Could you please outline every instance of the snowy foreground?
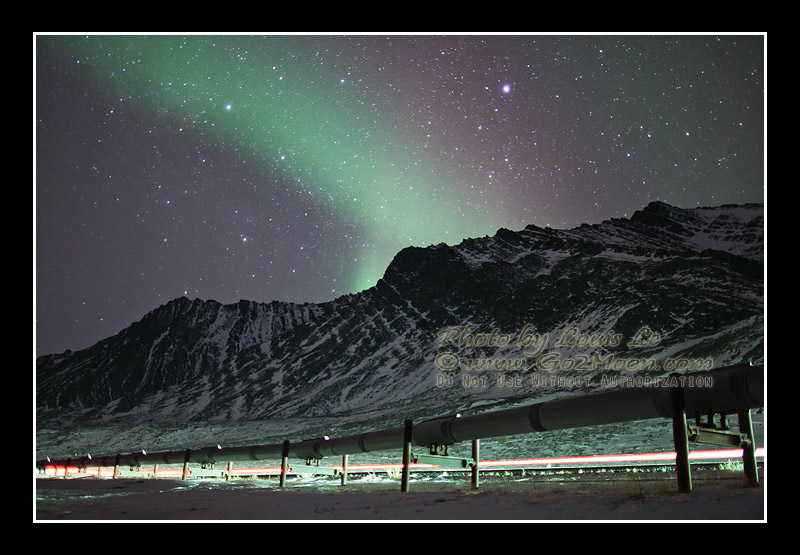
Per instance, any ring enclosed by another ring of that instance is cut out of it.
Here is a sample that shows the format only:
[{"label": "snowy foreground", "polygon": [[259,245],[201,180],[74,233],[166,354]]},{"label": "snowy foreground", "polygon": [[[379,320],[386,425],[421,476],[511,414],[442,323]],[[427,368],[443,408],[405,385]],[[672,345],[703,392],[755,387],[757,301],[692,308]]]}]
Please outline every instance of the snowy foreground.
[{"label": "snowy foreground", "polygon": [[218,480],[112,479],[103,478],[37,479],[36,520],[211,521],[403,521],[567,521],[766,521],[764,482],[757,488],[744,487],[740,472],[714,471],[714,476],[694,472],[692,493],[678,493],[673,480],[636,479],[610,482],[582,481],[568,482],[524,479],[508,481],[487,481],[474,491],[469,490],[469,481],[413,478],[409,492],[401,493],[397,479],[371,477],[352,480],[345,487],[329,479],[324,483],[288,480],[287,487],[280,489],[277,480],[244,479],[227,482]]},{"label": "snowy foreground", "polygon": [[[345,487],[334,477],[290,476],[282,489],[277,478],[236,478],[232,480],[197,478],[184,481],[163,478],[129,477],[115,479],[91,477],[67,478],[34,477],[34,519],[38,521],[66,520],[177,521],[195,520],[230,521],[485,521],[677,521],[766,520],[766,461],[760,461],[760,486],[746,488],[740,461],[721,461],[692,472],[693,492],[679,494],[671,465],[652,472],[619,473],[563,472],[561,466],[522,473],[482,472],[479,490],[471,491],[467,475],[432,472],[412,472],[409,493],[401,493],[398,473],[377,472],[350,476]],[[276,423],[259,423],[117,427],[102,427],[65,430],[41,430],[37,435],[37,458],[50,454],[55,456],[131,449],[139,439],[148,447],[171,448],[212,444],[217,437],[231,438],[244,445],[286,436],[287,430]],[[673,450],[669,420],[657,420],[511,437],[481,442],[481,460],[528,457],[579,456],[618,453],[664,452]],[[400,462],[400,453],[384,452],[352,456],[349,464]],[[757,445],[764,446],[764,414],[753,414]],[[454,446],[452,455],[467,454],[468,446]],[[326,459],[325,465],[340,462]]]}]

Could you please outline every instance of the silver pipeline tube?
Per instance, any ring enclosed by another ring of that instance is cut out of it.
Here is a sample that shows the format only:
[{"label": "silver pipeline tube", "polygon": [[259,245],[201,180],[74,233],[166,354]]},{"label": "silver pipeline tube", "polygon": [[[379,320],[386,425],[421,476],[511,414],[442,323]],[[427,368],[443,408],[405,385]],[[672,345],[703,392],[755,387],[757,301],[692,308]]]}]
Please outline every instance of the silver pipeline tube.
[{"label": "silver pipeline tube", "polygon": [[[598,392],[584,396],[564,398],[465,417],[448,416],[415,423],[413,431],[413,443],[418,446],[449,445],[464,441],[580,427],[671,417],[669,378],[663,378],[663,383]],[[764,405],[764,366],[737,365],[708,371],[683,374],[674,378],[684,387],[686,414],[714,412],[728,415]],[[404,427],[400,427],[331,439],[327,438],[311,439],[290,444],[289,457],[299,459],[320,459],[331,456],[400,449],[403,445]],[[283,443],[241,447],[221,448],[217,446],[190,450],[190,463],[205,464],[281,459]],[[159,464],[183,464],[187,450],[153,453],[140,452],[120,455],[119,464],[123,466],[137,466]],[[63,465],[67,463],[81,467],[114,466],[117,455],[95,458],[86,457],[56,461],[37,461],[39,469],[49,464]]]}]

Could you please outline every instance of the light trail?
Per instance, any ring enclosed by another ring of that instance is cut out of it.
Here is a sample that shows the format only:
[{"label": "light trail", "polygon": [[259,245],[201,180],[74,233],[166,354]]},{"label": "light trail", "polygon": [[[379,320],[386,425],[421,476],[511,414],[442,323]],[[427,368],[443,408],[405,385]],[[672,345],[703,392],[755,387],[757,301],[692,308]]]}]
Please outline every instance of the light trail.
[{"label": "light trail", "polygon": [[[511,469],[530,467],[550,467],[556,465],[600,465],[614,463],[630,463],[673,462],[676,458],[676,452],[657,452],[653,453],[640,453],[516,459],[482,460],[478,463],[478,469],[501,468]],[[82,468],[74,466],[50,465],[45,467],[44,474],[51,477],[84,476],[113,477],[114,473],[113,468],[106,467]],[[694,462],[736,459],[742,458],[742,449],[713,449],[689,451],[689,460]],[[402,470],[403,463],[348,464],[347,469],[348,474],[361,472]],[[231,476],[278,475],[282,472],[280,467],[252,467],[250,468],[232,468],[230,472]],[[139,468],[138,472],[143,475],[159,477],[182,477],[183,469],[158,468]],[[436,470],[439,465],[411,463],[410,470]],[[756,458],[765,458],[766,447],[758,447],[755,452]],[[342,465],[329,465],[322,468],[342,471]],[[220,476],[224,476],[229,471],[219,469]],[[301,471],[306,469],[301,469],[297,474],[313,473]],[[290,467],[287,471],[294,474],[294,470]]]},{"label": "light trail", "polygon": [[[652,462],[668,462],[676,460],[676,452],[657,452],[652,453],[617,454],[607,455],[573,456],[564,457],[498,460],[492,461],[488,460],[479,462],[479,467],[518,466],[547,466],[552,465],[575,464],[579,465],[588,464],[627,463]],[[698,450],[689,452],[689,461],[695,461],[729,459],[742,458],[742,449],[717,449],[715,450]],[[763,457],[766,449],[761,447],[756,449],[756,457]]]}]

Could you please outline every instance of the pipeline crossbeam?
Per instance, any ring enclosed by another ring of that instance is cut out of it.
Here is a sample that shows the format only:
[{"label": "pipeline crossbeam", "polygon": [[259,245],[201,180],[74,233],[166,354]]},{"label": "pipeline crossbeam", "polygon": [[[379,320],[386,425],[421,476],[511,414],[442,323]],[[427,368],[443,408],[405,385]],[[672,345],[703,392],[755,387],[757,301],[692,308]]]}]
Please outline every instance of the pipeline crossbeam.
[{"label": "pipeline crossbeam", "polygon": [[[446,416],[413,424],[413,444],[426,447],[450,445],[465,441],[581,427],[671,417],[670,380],[678,380],[684,390],[686,414],[713,412],[726,415],[764,406],[764,366],[737,365],[712,370],[684,374],[665,379],[662,383],[598,392],[584,396],[563,398],[469,416]],[[47,465],[71,465],[87,467],[128,466],[134,467],[157,464],[207,464],[282,459],[283,443],[240,447],[211,447],[152,453],[143,452],[96,457],[87,456],[55,461],[36,461],[40,471]],[[288,458],[312,459],[388,450],[403,449],[404,426],[336,438],[319,438],[290,443]]]}]

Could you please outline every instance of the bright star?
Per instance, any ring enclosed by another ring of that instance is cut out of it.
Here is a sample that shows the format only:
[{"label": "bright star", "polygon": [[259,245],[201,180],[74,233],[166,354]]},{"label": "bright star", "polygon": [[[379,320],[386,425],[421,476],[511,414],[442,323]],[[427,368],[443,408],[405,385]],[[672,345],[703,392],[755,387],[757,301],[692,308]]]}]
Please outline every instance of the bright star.
[{"label": "bright star", "polygon": [[510,85],[504,85],[502,88],[503,92],[505,93],[509,93],[510,91]]}]

